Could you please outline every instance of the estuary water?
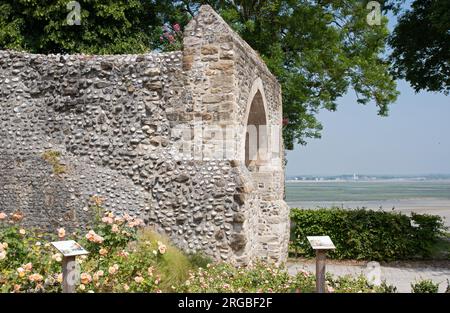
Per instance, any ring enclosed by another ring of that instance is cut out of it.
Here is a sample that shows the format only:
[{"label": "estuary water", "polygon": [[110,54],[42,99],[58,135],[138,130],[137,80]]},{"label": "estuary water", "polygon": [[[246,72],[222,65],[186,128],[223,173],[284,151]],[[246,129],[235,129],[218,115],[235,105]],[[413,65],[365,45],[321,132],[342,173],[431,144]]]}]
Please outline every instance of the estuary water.
[{"label": "estuary water", "polygon": [[291,208],[302,208],[313,209],[321,207],[328,207],[335,206],[350,209],[365,207],[370,209],[389,210],[399,211],[407,214],[412,212],[433,214],[440,215],[445,218],[446,225],[450,227],[450,180],[427,180],[421,181],[400,179],[402,180],[349,181],[303,181],[299,180],[286,182],[286,201]]}]

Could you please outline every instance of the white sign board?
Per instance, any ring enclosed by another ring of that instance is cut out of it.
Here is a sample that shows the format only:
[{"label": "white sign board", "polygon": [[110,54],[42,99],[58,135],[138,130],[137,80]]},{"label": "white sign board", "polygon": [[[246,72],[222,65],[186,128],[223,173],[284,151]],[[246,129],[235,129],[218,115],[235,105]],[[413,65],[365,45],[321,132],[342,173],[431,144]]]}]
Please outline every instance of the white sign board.
[{"label": "white sign board", "polygon": [[335,247],[330,237],[328,236],[307,236],[307,238],[310,244],[314,250],[319,250],[324,249],[322,250],[331,249],[335,249]]},{"label": "white sign board", "polygon": [[84,249],[81,245],[72,240],[67,240],[69,241],[65,241],[51,242],[51,243],[54,247],[66,257],[70,256],[83,255],[90,253]]}]

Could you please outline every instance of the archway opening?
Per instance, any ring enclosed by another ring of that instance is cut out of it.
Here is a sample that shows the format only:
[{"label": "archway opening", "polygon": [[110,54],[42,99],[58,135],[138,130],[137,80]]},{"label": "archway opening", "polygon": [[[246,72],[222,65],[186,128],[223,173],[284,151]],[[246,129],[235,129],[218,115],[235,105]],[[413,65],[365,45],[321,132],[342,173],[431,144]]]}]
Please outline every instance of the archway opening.
[{"label": "archway opening", "polygon": [[253,172],[258,172],[262,166],[268,162],[268,151],[269,153],[268,145],[267,122],[266,113],[261,92],[258,89],[252,101],[249,112],[248,117],[246,130],[245,153],[245,164],[248,169]]}]

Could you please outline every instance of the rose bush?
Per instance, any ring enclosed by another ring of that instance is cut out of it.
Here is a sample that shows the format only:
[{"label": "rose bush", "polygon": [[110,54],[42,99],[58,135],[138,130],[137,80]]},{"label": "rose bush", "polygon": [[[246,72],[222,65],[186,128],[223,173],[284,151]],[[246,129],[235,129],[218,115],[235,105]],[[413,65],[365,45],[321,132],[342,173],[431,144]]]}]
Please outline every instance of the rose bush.
[{"label": "rose bush", "polygon": [[[59,227],[52,234],[42,233],[35,229],[27,229],[22,225],[23,215],[20,211],[10,215],[0,212],[0,292],[62,292],[62,256],[50,243],[51,241],[73,239],[89,251],[88,255],[78,256],[76,260],[80,273],[76,283],[76,292],[268,292],[315,292],[315,276],[306,271],[301,271],[295,276],[289,275],[285,268],[260,262],[244,268],[238,268],[226,263],[212,263],[206,258],[200,255],[187,256],[178,249],[168,243],[167,239],[144,227],[142,220],[127,215],[119,216],[111,212],[102,212],[100,200],[95,198],[93,208],[97,211],[95,223],[84,231],[69,233],[63,228]],[[380,292],[384,291],[369,284],[363,277],[355,278],[339,278],[327,277],[328,292]]]},{"label": "rose bush", "polygon": [[137,239],[138,229],[143,225],[143,221],[127,215],[117,216],[110,212],[104,213],[99,222],[84,234],[72,234],[68,239],[64,228],[58,228],[54,234],[40,233],[36,230],[32,229],[25,230],[21,225],[23,216],[19,211],[10,216],[1,212],[0,229],[0,283],[2,292],[56,292],[61,291],[62,274],[61,269],[62,255],[49,243],[55,240],[74,239],[89,251],[89,255],[77,257],[77,262],[80,266],[81,274],[76,289],[81,292],[149,291],[159,291],[158,285],[160,278],[156,270],[149,269],[157,264],[159,259],[166,251],[165,245],[161,242],[148,243],[149,248],[157,254],[149,253],[144,249],[137,249],[130,244]]},{"label": "rose bush", "polygon": [[237,268],[227,263],[221,263],[208,265],[206,269],[200,268],[194,271],[189,271],[189,278],[175,291],[184,292],[265,292],[313,292],[315,288],[315,278],[311,273],[304,271],[294,276],[289,275],[285,269],[275,266],[271,266],[260,262],[245,268]]},{"label": "rose bush", "polygon": [[167,23],[162,26],[162,34],[160,37],[160,42],[164,51],[181,51],[183,48],[183,32],[181,28],[180,24],[176,23],[172,24]]}]

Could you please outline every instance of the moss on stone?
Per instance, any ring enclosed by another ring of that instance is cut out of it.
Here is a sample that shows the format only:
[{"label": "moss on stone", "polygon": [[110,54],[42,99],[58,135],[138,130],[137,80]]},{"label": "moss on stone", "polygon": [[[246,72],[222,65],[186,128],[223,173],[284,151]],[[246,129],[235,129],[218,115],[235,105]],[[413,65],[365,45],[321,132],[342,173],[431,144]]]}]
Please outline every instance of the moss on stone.
[{"label": "moss on stone", "polygon": [[59,175],[66,173],[67,169],[65,165],[61,164],[60,159],[61,153],[57,151],[51,150],[47,150],[42,154],[42,158],[50,164],[52,165],[54,174]]}]

